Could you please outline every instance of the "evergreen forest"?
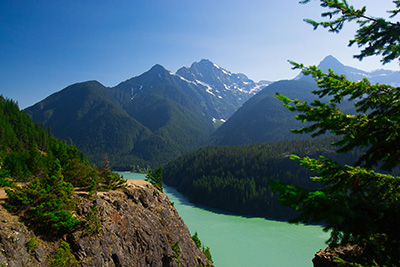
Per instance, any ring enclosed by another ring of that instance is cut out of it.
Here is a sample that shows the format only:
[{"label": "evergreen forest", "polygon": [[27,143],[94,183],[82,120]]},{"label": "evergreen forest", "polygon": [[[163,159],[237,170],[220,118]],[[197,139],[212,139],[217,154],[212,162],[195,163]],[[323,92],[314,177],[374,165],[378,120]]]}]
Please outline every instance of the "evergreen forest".
[{"label": "evergreen forest", "polygon": [[284,220],[292,219],[295,215],[295,211],[279,204],[278,194],[273,192],[269,185],[269,180],[278,180],[282,182],[311,189],[321,187],[318,183],[312,181],[308,178],[314,174],[297,162],[291,160],[289,156],[293,154],[311,157],[321,155],[332,157],[343,163],[353,163],[359,154],[359,150],[355,150],[343,155],[337,155],[334,148],[331,144],[335,138],[329,138],[283,141],[261,144],[238,146],[209,146],[183,156],[169,163],[163,167],[163,181],[168,185],[176,187],[179,191],[188,196],[192,202],[202,204],[206,206],[240,214]]},{"label": "evergreen forest", "polygon": [[82,224],[79,220],[72,216],[75,206],[72,196],[75,188],[88,192],[89,196],[98,190],[105,190],[120,187],[125,182],[122,178],[108,169],[107,156],[101,169],[91,164],[83,153],[73,145],[53,137],[49,130],[32,121],[30,117],[20,110],[17,104],[13,101],[0,96],[0,187],[6,187],[8,198],[7,207],[23,215],[36,229],[57,235],[70,231]]}]

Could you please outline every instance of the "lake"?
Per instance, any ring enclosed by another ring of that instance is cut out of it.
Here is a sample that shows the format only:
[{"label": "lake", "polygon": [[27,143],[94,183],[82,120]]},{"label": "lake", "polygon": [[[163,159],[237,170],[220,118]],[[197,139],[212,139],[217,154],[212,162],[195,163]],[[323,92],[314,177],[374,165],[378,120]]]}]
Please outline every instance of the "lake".
[{"label": "lake", "polygon": [[[318,250],[326,247],[325,241],[329,238],[329,234],[322,231],[322,227],[318,226],[298,225],[289,224],[284,222],[269,220],[262,218],[250,218],[218,211],[212,210],[190,203],[186,197],[173,188],[164,185],[164,191],[172,202],[189,229],[192,235],[197,232],[200,239],[206,246],[210,247],[211,253],[216,267],[270,266],[277,267],[312,267],[312,259]],[[121,173],[125,179],[144,179],[145,174],[125,173]]]}]

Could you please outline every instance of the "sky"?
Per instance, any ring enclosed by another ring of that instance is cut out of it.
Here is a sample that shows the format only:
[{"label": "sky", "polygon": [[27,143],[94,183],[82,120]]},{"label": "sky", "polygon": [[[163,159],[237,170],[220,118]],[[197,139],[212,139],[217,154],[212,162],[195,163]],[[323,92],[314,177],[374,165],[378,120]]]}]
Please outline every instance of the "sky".
[{"label": "sky", "polygon": [[[0,0],[0,94],[18,102],[21,110],[74,83],[95,80],[106,86],[115,86],[121,82],[144,73],[157,63],[174,73],[183,66],[188,66],[205,58],[234,73],[243,73],[255,81],[264,80],[275,81],[283,79],[291,79],[299,73],[291,69],[288,59],[308,65],[317,65],[326,55],[332,55],[344,64],[368,71],[382,68],[398,70],[398,62],[382,65],[379,57],[366,58],[362,62],[352,57],[360,51],[355,45],[349,48],[347,43],[355,34],[355,24],[347,24],[339,35],[321,28],[315,31],[311,25],[302,21],[306,18],[321,20],[320,14],[324,11],[319,5],[320,0],[313,0],[308,4],[299,4],[297,0],[115,0],[59,0],[55,1],[41,0],[30,1],[10,0]],[[367,13],[377,17],[387,16],[386,11],[394,8],[392,0],[348,0],[356,7],[367,6]]]}]

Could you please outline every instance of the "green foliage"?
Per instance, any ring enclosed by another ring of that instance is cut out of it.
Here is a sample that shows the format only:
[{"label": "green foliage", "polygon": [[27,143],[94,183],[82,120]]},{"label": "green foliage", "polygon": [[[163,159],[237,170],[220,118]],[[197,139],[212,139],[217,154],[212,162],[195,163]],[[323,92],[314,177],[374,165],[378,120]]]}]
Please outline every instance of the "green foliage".
[{"label": "green foliage", "polygon": [[[310,124],[293,132],[300,133],[311,133],[316,136],[329,132],[339,137],[334,144],[339,148],[337,152],[344,152],[363,147],[363,152],[353,166],[340,164],[336,161],[325,157],[318,159],[294,156],[292,158],[318,175],[310,179],[323,184],[322,189],[312,190],[275,181],[270,182],[273,189],[279,193],[281,202],[299,211],[298,215],[293,221],[311,223],[323,222],[326,230],[332,232],[328,242],[330,246],[352,244],[360,248],[351,255],[352,265],[379,266],[398,266],[400,259],[400,231],[397,226],[400,222],[400,177],[370,170],[374,165],[388,171],[399,165],[400,148],[399,143],[400,136],[399,89],[386,85],[372,84],[366,79],[359,82],[350,82],[342,75],[338,75],[331,71],[324,73],[314,66],[308,67],[294,63],[294,67],[302,69],[305,74],[312,75],[320,88],[313,93],[320,98],[327,96],[331,99],[327,102],[317,99],[310,103],[278,96],[289,110],[298,112],[296,119]],[[336,32],[340,30],[346,21],[357,20],[360,26],[355,37],[349,44],[357,43],[360,47],[367,46],[357,57],[361,59],[370,55],[383,54],[383,64],[400,57],[399,50],[398,33],[400,29],[399,23],[394,23],[366,16],[366,8],[356,10],[345,1],[333,0],[321,0],[321,5],[334,11],[323,13],[331,21],[318,23],[309,20],[315,27],[322,26]],[[350,101],[354,102],[355,112],[346,114],[338,106],[341,102]],[[400,10],[397,9],[390,12],[395,16]],[[393,1],[399,9],[400,1]],[[310,2],[306,0],[302,3]]]},{"label": "green foliage", "polygon": [[58,249],[54,255],[52,255],[52,259],[51,266],[54,267],[67,267],[78,266],[79,264],[74,255],[72,254],[69,243],[65,242],[66,241],[61,241],[61,243]]},{"label": "green foliage", "polygon": [[100,174],[101,179],[100,184],[101,188],[106,189],[115,189],[123,187],[126,181],[125,179],[124,179],[119,175],[109,170],[102,170]]},{"label": "green foliage", "polygon": [[178,241],[176,242],[172,244],[171,243],[171,248],[173,252],[171,256],[171,258],[175,259],[178,264],[182,263],[181,262],[180,260],[181,252]]},{"label": "green foliage", "polygon": [[61,169],[59,161],[56,161],[54,166],[49,176],[42,179],[37,178],[29,184],[22,187],[14,186],[10,189],[6,189],[9,199],[9,203],[14,206],[26,210],[26,218],[30,220],[38,229],[47,231],[56,234],[62,234],[71,231],[79,224],[79,220],[73,216],[71,211],[76,206],[71,198],[74,192],[72,184],[65,182],[61,173]]},{"label": "green foliage", "polygon": [[213,263],[211,252],[209,247],[207,246],[202,245],[202,243],[198,236],[198,234],[196,231],[192,237],[192,239],[195,243],[198,248],[202,250],[206,257],[209,261],[209,262]]},{"label": "green foliage", "polygon": [[154,173],[151,169],[145,177],[145,181],[147,181],[149,182],[159,190],[162,192],[163,190],[162,181],[163,183],[162,174],[162,170],[160,166],[159,168],[154,171]]},{"label": "green foliage", "polygon": [[85,219],[84,227],[84,231],[86,235],[97,234],[102,233],[102,225],[99,219],[98,214],[97,202],[94,202],[92,207]]},{"label": "green foliage", "polygon": [[213,263],[211,252],[209,247],[207,247],[209,246],[205,247],[203,245],[202,250],[208,260],[212,263]]},{"label": "green foliage", "polygon": [[[329,17],[328,21],[319,22],[309,19],[304,20],[313,25],[315,30],[320,26],[327,28],[332,32],[339,32],[343,27],[346,22],[356,21],[359,25],[359,29],[357,31],[354,39],[350,40],[349,45],[350,46],[356,43],[360,47],[365,47],[360,54],[355,56],[357,58],[361,60],[366,57],[374,55],[382,55],[382,60],[383,64],[387,63],[400,57],[400,45],[399,40],[400,24],[396,21],[392,21],[382,18],[377,18],[367,15],[367,8],[365,5],[360,9],[355,8],[351,5],[348,4],[346,0],[321,0],[321,6],[334,11],[329,11],[322,13],[322,17]],[[391,18],[395,17],[400,11],[400,2],[395,0],[391,1],[395,4],[396,8],[393,10],[387,11],[391,14]],[[299,3],[307,3],[311,0],[303,0]]]},{"label": "green foliage", "polygon": [[[59,235],[71,231],[80,223],[73,215],[75,204],[72,198],[74,187],[78,187],[82,190],[88,190],[92,196],[99,190],[108,189],[113,189],[123,186],[125,181],[118,175],[110,171],[108,167],[100,169],[93,167],[84,155],[73,145],[57,139],[51,135],[50,131],[43,129],[40,125],[33,123],[30,117],[20,111],[16,103],[0,96],[0,186],[10,186],[6,191],[8,195],[8,206],[19,212],[33,226],[52,235]],[[15,181],[23,182],[23,186],[16,186]]]},{"label": "green foliage", "polygon": [[192,239],[195,243],[198,248],[201,248],[202,243],[201,242],[201,241],[198,236],[198,234],[196,231],[192,237]]},{"label": "green foliage", "polygon": [[0,96],[0,156],[2,163],[2,173],[6,172],[8,176],[15,180],[26,182],[31,180],[36,176],[43,176],[49,173],[51,167],[56,159],[58,159],[62,168],[62,173],[65,180],[71,183],[75,186],[84,186],[90,183],[93,169],[85,156],[73,145],[69,145],[65,142],[54,138],[49,131],[44,129],[39,125],[32,122],[31,118],[23,112],[19,110],[17,104],[12,101]]},{"label": "green foliage", "polygon": [[[397,164],[400,153],[397,134],[400,129],[400,107],[397,100],[400,99],[400,94],[399,90],[393,87],[385,85],[372,85],[369,81],[365,79],[359,82],[350,82],[342,75],[337,75],[331,70],[329,74],[325,74],[314,66],[307,68],[303,67],[304,73],[312,75],[317,82],[320,89],[313,92],[321,98],[327,96],[331,97],[329,103],[325,103],[317,99],[310,103],[287,99],[284,103],[289,109],[301,113],[295,117],[297,120],[310,122],[314,124],[293,131],[296,133],[312,133],[313,137],[329,132],[343,137],[334,144],[341,147],[339,152],[345,152],[357,147],[367,148],[366,152],[360,158],[357,164],[364,163],[367,168],[377,165],[379,161],[383,161],[382,169],[391,169]],[[345,98],[354,102],[356,114],[344,113],[338,106]],[[377,142],[377,140],[385,140],[385,142]],[[277,95],[278,99],[283,96]]]},{"label": "green foliage", "polygon": [[119,175],[113,172],[109,169],[109,163],[108,156],[109,155],[105,154],[103,160],[103,165],[99,172],[99,176],[96,182],[91,184],[89,192],[93,193],[98,190],[104,189],[107,190],[111,189],[115,189],[123,187],[126,181]]},{"label": "green foliage", "polygon": [[34,251],[39,243],[39,241],[37,237],[33,235],[32,235],[29,241],[28,242],[28,249],[30,252]]},{"label": "green foliage", "polygon": [[11,186],[13,182],[10,178],[10,171],[6,169],[2,168],[2,165],[0,160],[0,187],[2,187]]}]

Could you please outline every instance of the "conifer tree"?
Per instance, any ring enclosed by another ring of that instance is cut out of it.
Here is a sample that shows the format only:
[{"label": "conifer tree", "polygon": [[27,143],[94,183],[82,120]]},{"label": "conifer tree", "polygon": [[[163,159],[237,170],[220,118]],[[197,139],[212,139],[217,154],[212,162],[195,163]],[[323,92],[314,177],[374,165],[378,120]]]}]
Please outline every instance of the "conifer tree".
[{"label": "conifer tree", "polygon": [[[331,231],[330,246],[351,244],[356,248],[347,260],[358,266],[400,266],[400,177],[373,171],[372,167],[390,170],[400,163],[400,96],[399,89],[388,85],[371,84],[367,79],[357,82],[350,82],[345,76],[335,74],[331,69],[327,74],[313,66],[308,67],[292,62],[293,66],[302,70],[304,74],[312,75],[320,89],[314,92],[319,98],[330,97],[328,104],[317,98],[311,103],[294,100],[278,94],[277,98],[283,101],[285,106],[290,110],[298,113],[296,119],[305,122],[309,122],[308,126],[295,130],[294,133],[311,133],[314,137],[328,132],[339,137],[335,144],[338,148],[338,152],[348,152],[355,148],[364,148],[363,154],[353,166],[341,165],[336,161],[323,157],[316,159],[292,155],[292,159],[298,162],[318,174],[310,179],[322,183],[322,190],[307,190],[301,187],[270,181],[272,188],[280,193],[280,203],[290,206],[300,212],[293,222],[324,223],[325,229]],[[320,23],[310,19],[304,20],[313,25],[315,30],[321,26],[333,32],[339,32],[347,22],[355,21],[360,25],[354,37],[348,45],[356,44],[363,50],[355,57],[361,60],[366,57],[374,55],[381,55],[383,64],[400,59],[400,23],[382,18],[377,18],[367,15],[367,8],[356,9],[345,0],[320,0],[322,6],[329,10],[321,15],[329,19]],[[352,114],[341,111],[339,107],[340,102],[353,101],[356,112]],[[400,1],[393,0],[396,9],[389,11],[391,20],[400,12]],[[307,3],[311,0],[304,0],[299,3]]]},{"label": "conifer tree", "polygon": [[155,170],[156,171],[149,170],[148,174],[145,177],[145,181],[147,181],[149,182],[159,190],[162,192],[163,191],[162,180],[162,171],[161,167],[160,167]]}]

